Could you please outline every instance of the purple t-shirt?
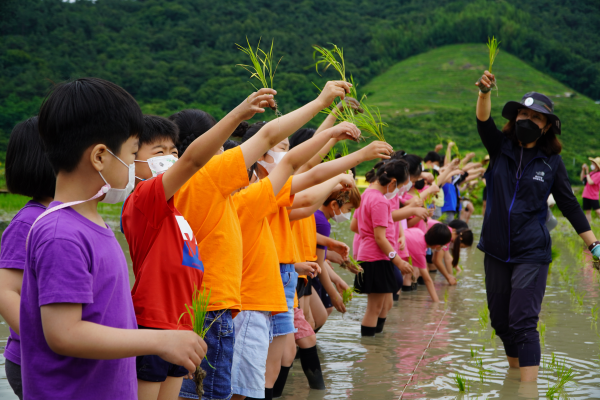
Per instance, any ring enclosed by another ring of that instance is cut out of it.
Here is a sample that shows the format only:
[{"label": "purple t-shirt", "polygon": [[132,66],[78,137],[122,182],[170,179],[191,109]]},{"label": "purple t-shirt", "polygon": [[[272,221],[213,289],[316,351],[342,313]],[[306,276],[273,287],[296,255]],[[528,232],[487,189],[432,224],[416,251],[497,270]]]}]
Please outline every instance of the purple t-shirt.
[{"label": "purple t-shirt", "polygon": [[[318,210],[314,213],[316,225],[317,234],[318,233],[329,238],[331,229],[331,225],[321,210]],[[325,257],[327,253],[327,246],[317,245],[317,248],[321,249],[325,249]]]},{"label": "purple t-shirt", "polygon": [[[57,303],[82,303],[82,320],[111,327],[125,329],[138,329],[131,297],[126,259],[112,231],[97,225],[69,207],[49,214],[37,222],[30,232],[21,298],[20,321],[23,389],[25,398],[36,399],[137,399],[137,383],[135,357],[113,360],[97,360],[60,356],[50,349],[45,339],[42,326],[40,306]],[[58,206],[61,202],[52,202],[49,207]]]},{"label": "purple t-shirt", "polygon": [[[38,202],[33,201],[29,201],[15,216],[2,235],[0,255],[0,268],[24,270],[26,256],[25,247],[26,238],[31,226],[37,217],[45,211],[46,207]],[[19,335],[10,328],[10,335],[8,339],[4,353],[5,358],[18,365],[21,365],[21,360],[20,339]]]}]

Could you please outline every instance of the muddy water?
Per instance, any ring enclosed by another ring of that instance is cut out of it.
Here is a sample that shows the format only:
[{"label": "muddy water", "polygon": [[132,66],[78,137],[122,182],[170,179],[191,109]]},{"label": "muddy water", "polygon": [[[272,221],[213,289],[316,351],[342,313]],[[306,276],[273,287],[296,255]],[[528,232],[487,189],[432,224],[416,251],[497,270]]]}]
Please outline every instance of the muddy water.
[{"label": "muddy water", "polygon": [[[462,252],[461,265],[464,270],[458,277],[458,286],[448,287],[441,275],[434,276],[441,304],[433,304],[423,285],[417,292],[403,293],[389,314],[384,332],[373,338],[360,339],[360,324],[366,305],[366,297],[358,295],[351,302],[345,315],[334,312],[325,326],[318,334],[318,345],[327,387],[326,391],[310,391],[298,361],[293,365],[283,399],[401,399],[424,399],[489,398],[522,399],[546,398],[546,391],[557,382],[557,374],[550,367],[542,368],[537,384],[520,384],[518,372],[508,369],[501,341],[493,337],[489,323],[480,324],[479,314],[486,309],[482,253],[474,248]],[[579,255],[583,248],[563,220],[552,236],[561,254],[551,269],[541,315],[545,328],[543,355],[549,362],[552,352],[560,363],[573,370],[574,378],[564,389],[561,398],[584,399],[600,399],[600,338],[592,316],[592,307],[598,306],[599,277]],[[4,375],[4,368],[0,366],[0,399],[15,399]],[[468,392],[462,396],[453,381],[458,372],[471,383]],[[351,237],[346,224],[333,228],[339,239],[351,244]],[[0,346],[5,346],[8,328],[2,320],[0,327]],[[345,271],[338,272],[351,284],[353,277]],[[471,221],[475,231],[479,230],[481,219]],[[126,254],[127,247],[122,235],[117,234]]]}]

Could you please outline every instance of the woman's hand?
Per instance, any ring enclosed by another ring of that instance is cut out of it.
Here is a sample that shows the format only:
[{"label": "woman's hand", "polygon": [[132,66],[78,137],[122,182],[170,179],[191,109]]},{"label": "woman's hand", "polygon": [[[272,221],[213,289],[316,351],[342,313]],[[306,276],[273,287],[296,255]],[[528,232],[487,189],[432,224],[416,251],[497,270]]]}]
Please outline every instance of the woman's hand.
[{"label": "woman's hand", "polygon": [[329,250],[327,253],[326,259],[331,262],[334,263],[341,265],[345,262],[342,256],[336,252],[330,249]]},{"label": "woman's hand", "polygon": [[358,113],[363,113],[364,111],[360,106],[360,102],[356,99],[352,97],[346,97],[345,99],[337,104],[337,110],[342,110],[345,104],[354,110],[355,114]]},{"label": "woman's hand", "polygon": [[487,93],[491,91],[492,87],[495,87],[496,83],[495,78],[495,76],[488,71],[486,70],[482,76],[475,84],[475,85],[479,87],[480,91],[483,93]]},{"label": "woman's hand", "polygon": [[396,256],[392,261],[396,267],[400,270],[402,274],[412,274],[413,270],[411,265],[407,262],[403,260],[398,256]]}]

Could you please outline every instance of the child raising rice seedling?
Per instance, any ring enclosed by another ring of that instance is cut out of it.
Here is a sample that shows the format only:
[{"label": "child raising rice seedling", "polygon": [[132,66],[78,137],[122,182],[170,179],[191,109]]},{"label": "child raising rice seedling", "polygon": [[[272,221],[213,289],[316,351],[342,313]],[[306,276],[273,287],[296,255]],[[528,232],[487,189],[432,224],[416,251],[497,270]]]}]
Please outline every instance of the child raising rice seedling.
[{"label": "child raising rice seedling", "polygon": [[127,92],[115,84],[96,78],[84,78],[55,86],[42,105],[39,115],[39,131],[50,162],[56,174],[55,199],[34,223],[28,237],[26,264],[21,295],[20,323],[22,367],[24,398],[31,399],[53,398],[68,399],[132,399],[138,396],[135,357],[155,354],[165,361],[194,371],[206,353],[206,343],[193,332],[184,330],[138,330],[135,313],[130,293],[126,259],[112,231],[98,213],[98,202],[113,203],[123,202],[135,185],[135,160],[144,126],[143,116],[137,103]]}]

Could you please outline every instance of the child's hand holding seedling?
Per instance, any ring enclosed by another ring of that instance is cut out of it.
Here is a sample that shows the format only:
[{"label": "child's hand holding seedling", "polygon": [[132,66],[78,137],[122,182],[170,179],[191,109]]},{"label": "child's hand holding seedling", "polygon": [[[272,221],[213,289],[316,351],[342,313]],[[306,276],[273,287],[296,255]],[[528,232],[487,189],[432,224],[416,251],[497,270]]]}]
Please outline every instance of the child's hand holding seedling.
[{"label": "child's hand holding seedling", "polygon": [[338,111],[341,111],[344,107],[345,106],[351,108],[356,113],[361,113],[365,111],[360,107],[360,102],[356,99],[352,97],[346,97],[344,100],[339,102],[336,107]]},{"label": "child's hand holding seedling", "polygon": [[159,349],[157,355],[168,362],[185,367],[191,373],[195,372],[197,368],[206,354],[207,346],[203,339],[193,331],[183,330],[176,331],[171,330],[156,331],[160,337],[155,348]]},{"label": "child's hand holding seedling", "polygon": [[328,131],[331,135],[331,138],[339,141],[347,139],[357,141],[361,138],[361,131],[353,123],[343,122],[333,127],[328,129]]},{"label": "child's hand holding seedling", "polygon": [[319,95],[317,99],[320,103],[322,109],[329,107],[335,99],[336,97],[340,97],[343,100],[346,96],[347,93],[350,93],[350,89],[352,86],[349,82],[341,81],[328,81],[325,86]]},{"label": "child's hand holding seedling", "polygon": [[332,244],[327,247],[332,250],[341,255],[344,260],[348,260],[349,251],[349,247],[344,243],[336,240],[332,240],[333,242]]},{"label": "child's hand holding seedling", "polygon": [[378,158],[385,159],[390,159],[393,150],[392,146],[385,142],[381,141],[374,141],[367,146],[359,150],[362,160],[362,162],[373,160]]},{"label": "child's hand holding seedling", "polygon": [[278,93],[274,90],[269,88],[263,88],[253,93],[232,111],[241,120],[249,120],[256,114],[265,112],[265,107],[275,107],[275,103],[274,96]]}]

